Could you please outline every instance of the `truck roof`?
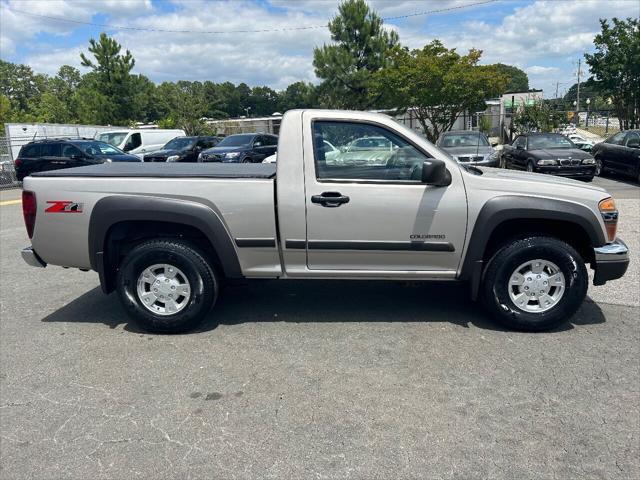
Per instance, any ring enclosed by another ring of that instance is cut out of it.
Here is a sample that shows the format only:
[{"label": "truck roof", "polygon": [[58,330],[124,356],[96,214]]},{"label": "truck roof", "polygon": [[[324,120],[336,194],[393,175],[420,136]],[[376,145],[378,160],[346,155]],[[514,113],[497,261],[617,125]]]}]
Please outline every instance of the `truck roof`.
[{"label": "truck roof", "polygon": [[89,166],[33,173],[33,177],[141,177],[164,178],[258,178],[266,179],[274,178],[276,174],[276,164],[235,164],[213,163],[146,163],[114,162]]}]

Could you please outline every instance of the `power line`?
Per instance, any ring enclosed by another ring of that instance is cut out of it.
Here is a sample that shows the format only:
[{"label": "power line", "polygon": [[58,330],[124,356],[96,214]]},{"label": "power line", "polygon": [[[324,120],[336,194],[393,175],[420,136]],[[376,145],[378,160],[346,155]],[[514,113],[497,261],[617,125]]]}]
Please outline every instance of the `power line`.
[{"label": "power line", "polygon": [[[34,17],[57,21],[97,27],[113,30],[122,30],[164,33],[221,34],[246,33],[262,33],[292,31],[326,28],[328,24],[296,27],[288,27],[272,29],[240,30],[216,31],[178,30],[146,28],[88,22],[67,18],[38,14],[18,9],[4,7],[14,13]],[[413,17],[447,12],[496,2],[501,0],[486,0],[482,1],[451,7],[419,12],[403,15],[387,17],[381,19],[384,21],[403,19]]]}]

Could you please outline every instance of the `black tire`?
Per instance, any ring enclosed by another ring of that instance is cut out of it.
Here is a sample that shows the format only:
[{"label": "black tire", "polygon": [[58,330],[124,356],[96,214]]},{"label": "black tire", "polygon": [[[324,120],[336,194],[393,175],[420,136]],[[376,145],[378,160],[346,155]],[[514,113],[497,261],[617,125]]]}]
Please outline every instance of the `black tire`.
[{"label": "black tire", "polygon": [[[533,236],[527,238],[515,240],[507,244],[498,251],[490,261],[483,278],[482,295],[483,302],[493,318],[498,322],[511,329],[526,331],[542,331],[551,329],[569,320],[578,309],[586,296],[588,284],[588,275],[583,259],[569,244],[554,238]],[[517,307],[509,295],[510,279],[516,268],[526,262],[535,259],[547,260],[554,263],[564,275],[565,283],[564,293],[555,306],[543,312],[531,313]]]},{"label": "black tire", "polygon": [[250,157],[247,157],[243,158],[241,163],[253,163],[252,159]]},{"label": "black tire", "polygon": [[594,176],[603,176],[604,171],[603,166],[602,160],[598,157],[595,157],[596,166],[594,174]]},{"label": "black tire", "polygon": [[526,167],[526,171],[535,173],[536,172],[535,165],[533,161],[534,160],[528,160],[527,163]]},{"label": "black tire", "polygon": [[[169,239],[161,239],[142,243],[131,250],[121,263],[117,277],[117,289],[120,301],[131,318],[144,329],[151,332],[178,333],[190,330],[200,324],[217,300],[219,284],[215,271],[200,252],[192,245],[184,241]],[[156,264],[166,264],[175,266],[183,273],[189,283],[190,293],[185,305],[178,313],[161,315],[153,312],[144,305],[137,292],[137,281],[144,269]]]}]

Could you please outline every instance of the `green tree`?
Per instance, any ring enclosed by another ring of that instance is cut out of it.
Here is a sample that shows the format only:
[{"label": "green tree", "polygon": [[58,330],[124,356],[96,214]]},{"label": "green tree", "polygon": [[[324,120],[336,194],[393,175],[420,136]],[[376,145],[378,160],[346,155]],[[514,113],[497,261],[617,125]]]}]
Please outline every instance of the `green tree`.
[{"label": "green tree", "polygon": [[495,64],[489,65],[497,74],[507,78],[507,82],[504,91],[499,93],[501,94],[507,92],[525,92],[529,90],[529,82],[528,75],[522,70],[514,66],[498,63]]},{"label": "green tree", "polygon": [[595,53],[584,55],[593,75],[592,79],[597,89],[604,97],[611,98],[621,125],[623,129],[640,128],[640,18],[629,18],[623,21],[613,17],[611,26],[607,20],[600,19],[601,31],[594,39],[596,49]]},{"label": "green tree", "polygon": [[299,108],[313,108],[318,106],[317,89],[313,84],[301,81],[288,85],[286,89],[279,94],[278,106],[278,110],[283,113],[289,110]]},{"label": "green tree", "polygon": [[338,7],[338,15],[331,20],[328,25],[334,44],[315,48],[313,63],[316,75],[323,80],[322,89],[327,104],[332,107],[356,109],[368,109],[376,104],[377,96],[370,94],[370,90],[372,75],[388,65],[390,52],[398,43],[398,34],[394,31],[386,31],[383,27],[383,21],[367,4],[364,0],[346,0]]},{"label": "green tree", "polygon": [[481,55],[481,51],[471,49],[467,55],[460,55],[453,49],[448,49],[437,39],[420,49],[411,51],[405,48],[395,48],[392,65],[376,74],[374,94],[383,95],[387,106],[396,108],[400,111],[413,107],[418,120],[429,140],[435,141],[441,133],[450,129],[458,117],[465,112],[475,112],[486,108],[484,101],[495,96],[504,89],[507,80],[504,76],[496,74],[492,67],[477,65]]},{"label": "green tree", "polygon": [[12,108],[15,112],[22,113],[27,113],[31,105],[35,104],[46,87],[47,80],[46,76],[38,74],[34,74],[33,70],[28,65],[16,64],[0,60],[0,94],[5,96],[11,102]]},{"label": "green tree", "polygon": [[93,60],[83,53],[80,54],[82,65],[91,69],[93,75],[85,76],[89,84],[89,88],[94,88],[97,94],[93,99],[98,101],[94,106],[99,104],[100,108],[97,112],[97,119],[100,123],[111,124],[126,124],[133,119],[132,107],[134,98],[134,82],[130,73],[136,63],[129,50],[121,54],[121,45],[115,40],[109,37],[105,33],[101,33],[98,41],[92,38],[90,42],[89,52],[94,56]]},{"label": "green tree", "polygon": [[549,102],[540,101],[532,104],[524,104],[518,108],[512,117],[513,126],[513,130],[518,133],[535,132],[550,132],[559,127],[562,123],[566,121],[563,112],[556,111]]}]

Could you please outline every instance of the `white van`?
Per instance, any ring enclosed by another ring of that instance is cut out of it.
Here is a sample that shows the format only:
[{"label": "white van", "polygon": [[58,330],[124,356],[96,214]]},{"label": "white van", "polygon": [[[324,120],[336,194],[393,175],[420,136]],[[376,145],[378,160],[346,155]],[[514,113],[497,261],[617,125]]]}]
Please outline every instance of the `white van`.
[{"label": "white van", "polygon": [[128,153],[136,155],[142,158],[146,154],[154,152],[161,149],[167,142],[178,136],[185,136],[184,130],[178,129],[122,129],[113,131],[101,132],[96,135],[96,139],[110,144]]}]

